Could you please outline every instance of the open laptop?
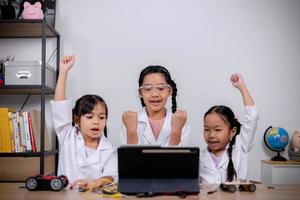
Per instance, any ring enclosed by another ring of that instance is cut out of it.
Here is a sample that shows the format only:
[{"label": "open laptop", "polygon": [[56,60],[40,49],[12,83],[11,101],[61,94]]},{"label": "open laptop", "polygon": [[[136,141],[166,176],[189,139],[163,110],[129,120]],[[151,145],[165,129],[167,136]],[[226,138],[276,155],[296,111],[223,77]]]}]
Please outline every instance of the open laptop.
[{"label": "open laptop", "polygon": [[200,192],[199,185],[199,148],[193,147],[169,147],[147,146],[123,146],[118,149],[118,159],[119,181],[119,191],[124,194],[132,195],[143,194],[176,194],[180,193],[189,194],[196,194]]}]

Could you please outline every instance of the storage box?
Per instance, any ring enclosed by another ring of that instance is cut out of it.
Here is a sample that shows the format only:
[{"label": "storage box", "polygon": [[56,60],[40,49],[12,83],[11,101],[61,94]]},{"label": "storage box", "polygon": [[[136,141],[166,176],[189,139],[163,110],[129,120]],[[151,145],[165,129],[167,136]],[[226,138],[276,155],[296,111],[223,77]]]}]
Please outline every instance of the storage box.
[{"label": "storage box", "polygon": [[[5,85],[41,85],[41,73],[42,65],[41,61],[13,61],[6,64],[4,69],[5,73],[5,82],[4,80]],[[46,66],[45,73],[45,85],[48,87],[53,88],[55,87],[55,83],[56,75],[55,71],[51,66],[47,64]]]}]

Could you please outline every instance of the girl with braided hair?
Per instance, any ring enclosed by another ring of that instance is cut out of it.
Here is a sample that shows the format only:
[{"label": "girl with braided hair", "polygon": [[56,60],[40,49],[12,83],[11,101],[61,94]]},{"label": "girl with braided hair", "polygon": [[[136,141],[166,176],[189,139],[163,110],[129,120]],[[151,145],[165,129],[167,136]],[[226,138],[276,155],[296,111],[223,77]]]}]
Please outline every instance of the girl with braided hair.
[{"label": "girl with braided hair", "polygon": [[75,60],[75,56],[64,56],[60,63],[60,68],[54,98],[51,102],[53,121],[54,126],[58,140],[59,150],[58,175],[66,175],[70,182],[71,187],[79,186],[81,189],[85,190],[103,186],[112,182],[117,181],[117,157],[115,149],[107,139],[107,132],[106,125],[108,113],[107,103],[98,95],[85,95],[77,100],[73,109],[71,99],[66,99],[65,94],[66,83],[69,70],[72,68]]},{"label": "girl with braided hair", "polygon": [[232,85],[240,91],[243,98],[245,109],[245,117],[242,124],[236,119],[232,110],[228,106],[219,105],[211,107],[204,115],[204,137],[208,147],[201,152],[200,161],[200,178],[203,183],[215,183],[219,184],[226,181],[230,182],[236,179],[239,180],[247,180],[247,154],[253,146],[254,142],[258,119],[258,113],[254,102],[241,75],[239,74],[232,74],[231,79]]},{"label": "girl with braided hair", "polygon": [[[177,101],[176,103],[177,90],[176,83],[173,81],[169,72],[165,67],[159,66],[149,66],[141,71],[138,82],[139,86],[138,91],[141,103],[143,108],[139,112],[129,111],[124,112],[122,116],[122,128],[120,136],[122,144],[156,145],[165,146],[183,146],[187,145],[187,141],[190,130],[190,126],[186,125],[187,115],[186,111],[181,110],[177,110]],[[165,107],[169,97],[171,97],[172,102],[172,106],[171,110]]]}]

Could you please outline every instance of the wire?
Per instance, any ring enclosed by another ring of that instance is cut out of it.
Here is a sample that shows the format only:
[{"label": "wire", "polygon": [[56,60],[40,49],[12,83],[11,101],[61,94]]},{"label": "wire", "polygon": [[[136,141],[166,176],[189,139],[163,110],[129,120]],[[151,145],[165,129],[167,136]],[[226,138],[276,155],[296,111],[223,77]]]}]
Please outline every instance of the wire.
[{"label": "wire", "polygon": [[28,94],[27,97],[21,107],[20,112],[22,111],[30,96],[30,94]]},{"label": "wire", "polygon": [[50,57],[46,63],[46,64],[50,64],[49,63],[56,52],[57,50],[57,48],[55,48]]}]

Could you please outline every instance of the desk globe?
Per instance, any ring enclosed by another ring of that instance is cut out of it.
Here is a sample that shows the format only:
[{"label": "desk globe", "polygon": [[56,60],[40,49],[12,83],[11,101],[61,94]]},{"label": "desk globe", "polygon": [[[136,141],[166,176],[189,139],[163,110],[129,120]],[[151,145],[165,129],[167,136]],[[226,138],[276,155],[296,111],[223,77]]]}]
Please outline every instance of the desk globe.
[{"label": "desk globe", "polygon": [[284,149],[288,144],[289,140],[289,136],[287,131],[284,129],[280,127],[273,127],[271,126],[267,128],[264,134],[264,142],[267,147],[271,150],[277,152],[277,155],[270,159],[273,161],[287,161],[287,159],[280,155],[280,152],[285,150]]}]

